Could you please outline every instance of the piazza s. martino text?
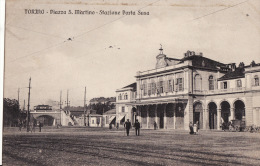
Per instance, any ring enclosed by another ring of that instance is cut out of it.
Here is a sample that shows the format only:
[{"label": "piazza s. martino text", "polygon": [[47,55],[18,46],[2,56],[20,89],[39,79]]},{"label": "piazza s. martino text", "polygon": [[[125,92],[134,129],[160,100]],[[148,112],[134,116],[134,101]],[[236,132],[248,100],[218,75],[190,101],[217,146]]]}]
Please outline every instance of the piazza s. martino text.
[{"label": "piazza s. martino text", "polygon": [[56,10],[50,9],[52,10],[36,9],[24,9],[26,15],[27,14],[67,14],[84,15],[150,15],[150,13],[146,11],[145,11],[137,10],[139,11],[125,10],[118,11],[112,10],[101,10],[97,11],[87,10]]}]

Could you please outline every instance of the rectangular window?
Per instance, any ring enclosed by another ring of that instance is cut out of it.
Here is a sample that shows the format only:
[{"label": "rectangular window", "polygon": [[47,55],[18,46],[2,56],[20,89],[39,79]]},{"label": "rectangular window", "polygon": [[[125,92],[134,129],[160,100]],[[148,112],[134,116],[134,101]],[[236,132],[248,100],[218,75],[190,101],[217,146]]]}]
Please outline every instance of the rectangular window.
[{"label": "rectangular window", "polygon": [[94,120],[92,120],[92,124],[94,124]]},{"label": "rectangular window", "polygon": [[214,80],[209,80],[209,90],[214,90]]},{"label": "rectangular window", "polygon": [[168,91],[171,92],[172,92],[172,80],[168,80]]},{"label": "rectangular window", "polygon": [[163,81],[160,81],[160,93],[163,93],[164,92]]},{"label": "rectangular window", "polygon": [[125,112],[125,107],[123,105],[122,108],[121,112]]},{"label": "rectangular window", "polygon": [[259,79],[260,78],[256,77],[254,79],[255,86],[259,86]]},{"label": "rectangular window", "polygon": [[237,87],[242,87],[242,83],[241,80],[237,80]]},{"label": "rectangular window", "polygon": [[178,87],[178,91],[183,91],[183,78],[178,78],[177,81]]},{"label": "rectangular window", "polygon": [[222,89],[227,89],[227,82],[225,81],[226,82],[222,82]]},{"label": "rectangular window", "polygon": [[148,86],[148,94],[150,97],[151,93],[151,89],[152,83],[149,83]]},{"label": "rectangular window", "polygon": [[143,91],[145,97],[147,94],[147,85],[145,84],[143,84]]}]

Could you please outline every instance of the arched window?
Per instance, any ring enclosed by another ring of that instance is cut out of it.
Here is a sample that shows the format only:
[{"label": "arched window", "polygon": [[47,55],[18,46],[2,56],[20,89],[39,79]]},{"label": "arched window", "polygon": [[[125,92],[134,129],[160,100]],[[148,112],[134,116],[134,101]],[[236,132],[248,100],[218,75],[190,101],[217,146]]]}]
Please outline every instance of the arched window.
[{"label": "arched window", "polygon": [[201,91],[202,90],[202,86],[201,88],[202,84],[202,79],[200,75],[198,74],[196,74],[194,78],[194,81],[195,91]]},{"label": "arched window", "polygon": [[121,100],[122,100],[122,95],[120,93],[118,99]]},{"label": "arched window", "polygon": [[126,92],[124,98],[126,101],[128,98],[128,96]]},{"label": "arched window", "polygon": [[214,78],[211,74],[211,76],[209,76],[209,90],[214,90]]},{"label": "arched window", "polygon": [[255,86],[259,86],[259,78],[256,74],[254,77],[254,84]]}]

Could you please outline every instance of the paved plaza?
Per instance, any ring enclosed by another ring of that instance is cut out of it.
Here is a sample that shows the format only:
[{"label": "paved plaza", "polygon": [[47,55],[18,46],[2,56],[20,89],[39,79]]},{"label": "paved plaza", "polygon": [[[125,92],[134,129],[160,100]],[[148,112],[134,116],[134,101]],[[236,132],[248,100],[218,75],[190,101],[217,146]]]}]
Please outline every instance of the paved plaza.
[{"label": "paved plaza", "polygon": [[134,130],[130,130],[130,137],[126,136],[123,130],[113,130],[98,128],[73,128],[62,128],[58,129],[52,128],[43,128],[42,132],[28,133],[26,131],[18,132],[18,128],[12,128],[4,129],[3,138],[3,165],[35,165],[39,166],[44,165],[52,166],[77,165],[145,165],[259,165],[260,161],[260,133],[238,132],[202,131],[197,135],[189,135],[187,131],[179,130],[141,130],[141,136],[134,136]]}]

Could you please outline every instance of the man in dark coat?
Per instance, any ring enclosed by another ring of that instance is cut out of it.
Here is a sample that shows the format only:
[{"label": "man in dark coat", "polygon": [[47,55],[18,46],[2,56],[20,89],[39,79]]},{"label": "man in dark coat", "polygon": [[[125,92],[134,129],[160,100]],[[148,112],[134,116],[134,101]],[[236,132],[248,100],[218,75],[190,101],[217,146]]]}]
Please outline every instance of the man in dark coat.
[{"label": "man in dark coat", "polygon": [[140,122],[139,124],[138,120],[136,120],[135,125],[136,136],[139,136],[140,134]]},{"label": "man in dark coat", "polygon": [[125,121],[124,128],[125,126],[127,136],[129,136],[129,131],[131,127],[131,123],[128,118],[126,122]]},{"label": "man in dark coat", "polygon": [[190,134],[194,134],[193,125],[193,123],[191,121],[189,125],[190,130]]}]

